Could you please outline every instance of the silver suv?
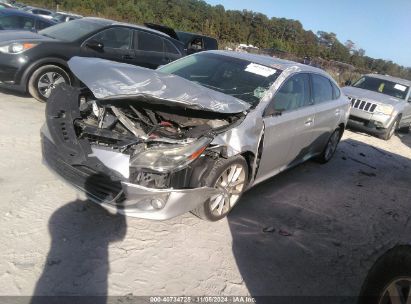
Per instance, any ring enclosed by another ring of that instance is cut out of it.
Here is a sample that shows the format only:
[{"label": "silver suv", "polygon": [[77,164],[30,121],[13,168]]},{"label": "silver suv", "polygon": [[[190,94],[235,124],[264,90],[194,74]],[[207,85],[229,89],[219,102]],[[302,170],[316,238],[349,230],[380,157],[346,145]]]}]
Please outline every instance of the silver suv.
[{"label": "silver suv", "polygon": [[314,157],[323,163],[329,161],[335,152],[347,122],[350,104],[331,77],[320,69],[269,57],[230,52],[210,51],[188,56],[162,67],[156,71],[100,59],[74,57],[69,62],[70,69],[88,88],[80,89],[63,85],[56,88],[47,104],[46,111],[47,122],[42,131],[43,155],[47,164],[61,176],[87,193],[92,200],[130,216],[154,219],[166,219],[191,211],[202,218],[213,221],[221,219],[230,212],[244,191],[284,170]]},{"label": "silver suv", "polygon": [[401,128],[409,131],[411,122],[411,95],[410,91],[411,81],[394,77],[375,74],[369,74],[363,76],[351,86],[344,87],[342,90],[350,99],[352,107],[349,119],[349,125],[379,135],[386,140],[390,139],[396,130]]}]

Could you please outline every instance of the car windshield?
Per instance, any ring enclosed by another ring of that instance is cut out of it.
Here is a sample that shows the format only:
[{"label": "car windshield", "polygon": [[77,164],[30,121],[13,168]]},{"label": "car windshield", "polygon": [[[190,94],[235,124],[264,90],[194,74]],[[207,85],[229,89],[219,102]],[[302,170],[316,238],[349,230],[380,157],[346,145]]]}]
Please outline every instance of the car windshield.
[{"label": "car windshield", "polygon": [[256,105],[264,94],[281,73],[282,71],[266,66],[254,63],[249,61],[222,55],[207,53],[199,53],[184,58],[169,64],[159,69],[160,72],[174,74],[208,88],[240,99],[252,105]]},{"label": "car windshield", "polygon": [[97,22],[93,22],[89,20],[79,19],[81,20],[74,20],[69,22],[61,23],[38,32],[39,34],[45,36],[64,41],[71,42],[75,41],[96,31],[104,27],[105,25],[101,23]]},{"label": "car windshield", "polygon": [[401,99],[405,99],[409,88],[408,86],[394,82],[374,77],[364,76],[354,83],[353,86],[359,88],[380,93]]}]

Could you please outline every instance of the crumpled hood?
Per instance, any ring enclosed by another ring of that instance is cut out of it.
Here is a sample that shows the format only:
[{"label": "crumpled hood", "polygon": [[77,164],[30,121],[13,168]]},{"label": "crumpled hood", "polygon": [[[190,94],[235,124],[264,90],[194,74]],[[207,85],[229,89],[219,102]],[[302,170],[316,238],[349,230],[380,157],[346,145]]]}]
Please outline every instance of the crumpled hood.
[{"label": "crumpled hood", "polygon": [[92,58],[73,57],[68,63],[71,70],[92,92],[97,99],[113,99],[141,97],[146,100],[150,100],[167,104],[179,104],[185,107],[189,108],[230,114],[242,112],[250,108],[249,104],[239,99],[207,88],[175,75],[167,74],[152,70],[127,64],[114,62],[102,59]]},{"label": "crumpled hood", "polygon": [[343,87],[342,89],[345,95],[355,98],[378,102],[381,103],[394,105],[400,102],[401,100],[397,98],[387,95],[380,93],[367,90],[359,88],[349,86],[347,87]]}]

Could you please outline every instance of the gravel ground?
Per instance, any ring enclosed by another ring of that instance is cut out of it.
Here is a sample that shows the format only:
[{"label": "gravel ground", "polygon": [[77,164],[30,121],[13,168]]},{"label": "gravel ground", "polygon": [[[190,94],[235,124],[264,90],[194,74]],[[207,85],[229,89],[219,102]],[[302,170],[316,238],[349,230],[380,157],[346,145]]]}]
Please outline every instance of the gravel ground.
[{"label": "gravel ground", "polygon": [[58,179],[42,165],[39,130],[44,120],[44,105],[26,97],[7,94],[3,91],[0,96],[0,191],[2,198],[0,209],[0,295],[208,295],[357,295],[368,270],[380,255],[397,243],[407,243],[410,239],[409,215],[411,192],[411,136],[401,134],[386,142],[375,137],[347,131],[333,160],[325,165],[308,162],[269,180],[248,191],[228,218],[215,223],[201,221],[189,213],[170,220],[161,222],[130,218],[110,214]]}]

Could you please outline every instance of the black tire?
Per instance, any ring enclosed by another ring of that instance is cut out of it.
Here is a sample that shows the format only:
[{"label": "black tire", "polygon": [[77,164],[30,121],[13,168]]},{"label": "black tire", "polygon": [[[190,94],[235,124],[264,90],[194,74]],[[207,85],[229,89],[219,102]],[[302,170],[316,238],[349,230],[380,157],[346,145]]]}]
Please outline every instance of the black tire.
[{"label": "black tire", "polygon": [[[236,156],[229,159],[220,158],[214,165],[214,166],[209,173],[204,182],[204,186],[215,187],[217,181],[224,172],[226,170],[230,167],[234,165],[239,165],[243,168],[245,175],[245,179],[244,184],[241,191],[242,191],[238,198],[236,202],[237,203],[247,185],[248,179],[248,165],[244,158],[240,156]],[[195,215],[202,219],[210,221],[217,221],[223,218],[232,210],[233,206],[226,212],[218,216],[212,213],[210,204],[211,200],[209,199],[191,212]]]},{"label": "black tire", "polygon": [[[53,73],[53,75],[58,75],[64,79],[64,83],[71,84],[70,76],[65,70],[58,66],[54,65],[44,65],[35,70],[31,76],[28,82],[28,90],[31,96],[41,102],[46,102],[48,97],[47,94],[44,94],[44,89],[39,88],[39,81],[43,79],[49,74],[47,73]],[[50,92],[54,88],[54,84],[50,82]],[[61,83],[60,81],[57,85]]]},{"label": "black tire", "polygon": [[400,131],[403,133],[410,133],[411,131],[411,123],[409,124],[408,125],[408,126],[401,127],[399,130]]},{"label": "black tire", "polygon": [[378,259],[369,272],[363,284],[358,304],[389,304],[391,303],[386,294],[387,287],[391,285],[394,281],[408,278],[411,279],[411,247],[403,244],[402,246],[398,246],[390,250]]},{"label": "black tire", "polygon": [[[322,164],[324,164],[330,161],[335,153],[339,142],[342,136],[342,129],[338,126],[331,135],[328,140],[322,152],[319,156],[315,158],[316,161]],[[337,140],[336,144],[334,149],[333,149],[330,154],[328,150],[329,149],[331,144],[333,140]]]},{"label": "black tire", "polygon": [[387,140],[391,139],[391,138],[395,133],[395,131],[397,131],[399,127],[400,117],[397,117],[392,123],[385,131],[381,136],[382,139]]}]

